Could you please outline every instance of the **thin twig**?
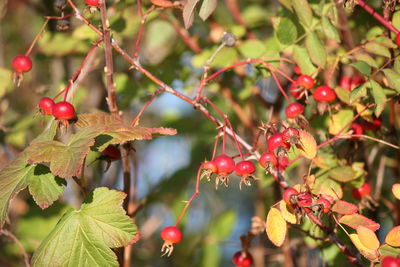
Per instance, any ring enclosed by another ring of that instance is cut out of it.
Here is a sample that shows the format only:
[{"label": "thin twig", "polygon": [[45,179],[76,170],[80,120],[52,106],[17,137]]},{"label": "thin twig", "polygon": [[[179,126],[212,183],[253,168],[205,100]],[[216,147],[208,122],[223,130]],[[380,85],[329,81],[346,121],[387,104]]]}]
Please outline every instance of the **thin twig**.
[{"label": "thin twig", "polygon": [[20,249],[23,255],[24,259],[25,266],[30,267],[31,265],[30,266],[29,256],[21,242],[18,239],[12,232],[5,229],[0,229],[0,234],[2,234],[9,237],[10,238],[15,242]]}]

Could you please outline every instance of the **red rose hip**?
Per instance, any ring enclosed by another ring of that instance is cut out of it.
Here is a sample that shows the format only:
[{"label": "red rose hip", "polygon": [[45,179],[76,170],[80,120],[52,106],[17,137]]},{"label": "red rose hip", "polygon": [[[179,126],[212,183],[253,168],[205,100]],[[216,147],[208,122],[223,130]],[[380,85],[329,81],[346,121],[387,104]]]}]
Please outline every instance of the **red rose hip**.
[{"label": "red rose hip", "polygon": [[216,166],[218,175],[227,175],[231,173],[235,170],[235,164],[234,160],[230,157],[226,155],[220,155],[214,159],[214,163]]},{"label": "red rose hip", "polygon": [[267,145],[270,152],[274,153],[274,150],[280,146],[286,148],[284,149],[288,149],[290,148],[290,144],[284,143],[283,136],[283,134],[281,133],[276,133],[270,137],[267,142]]},{"label": "red rose hip", "polygon": [[73,105],[68,102],[64,101],[62,101],[55,104],[54,105],[52,111],[53,115],[56,119],[69,120],[75,118],[75,110]]},{"label": "red rose hip", "polygon": [[238,267],[250,267],[253,263],[253,259],[252,255],[248,252],[239,251],[235,253],[232,259],[232,262]]},{"label": "red rose hip", "polygon": [[294,118],[303,113],[304,111],[304,106],[297,102],[295,102],[288,105],[285,110],[286,116],[289,118]]},{"label": "red rose hip", "polygon": [[352,189],[352,193],[353,197],[359,200],[363,197],[369,195],[371,192],[371,187],[368,183],[364,183],[361,187]]},{"label": "red rose hip", "polygon": [[276,166],[278,163],[277,159],[273,153],[267,152],[269,153],[266,153],[262,154],[259,160],[260,165],[264,168],[268,167],[266,166],[270,164],[273,166]]},{"label": "red rose hip", "polygon": [[254,163],[250,161],[241,161],[236,164],[235,169],[236,175],[239,176],[249,175],[254,173],[256,169]]},{"label": "red rose hip", "polygon": [[32,68],[32,62],[29,57],[24,55],[20,55],[15,57],[12,62],[12,65],[15,70],[20,73],[27,72],[29,72]]},{"label": "red rose hip", "polygon": [[333,102],[336,98],[336,94],[333,89],[327,86],[321,86],[317,88],[316,89],[313,94],[313,98],[318,102]]},{"label": "red rose hip", "polygon": [[180,230],[177,227],[173,226],[169,226],[167,227],[166,227],[162,230],[160,235],[163,240],[172,244],[178,243],[180,242],[182,238],[182,234]]},{"label": "red rose hip", "polygon": [[109,145],[102,151],[102,155],[103,154],[114,160],[117,160],[121,158],[121,154],[119,149],[115,146],[111,145]]},{"label": "red rose hip", "polygon": [[287,188],[283,193],[283,200],[284,200],[286,204],[291,205],[292,205],[292,200],[291,202],[292,196],[294,196],[299,194],[297,190],[293,188]]},{"label": "red rose hip", "polygon": [[309,90],[313,88],[315,84],[313,78],[311,76],[307,75],[301,75],[297,78],[296,83],[299,86],[301,86]]},{"label": "red rose hip", "polygon": [[50,98],[46,97],[40,99],[38,106],[40,110],[43,115],[52,115],[53,111],[53,106],[55,105],[54,101]]},{"label": "red rose hip", "polygon": [[99,0],[85,0],[85,2],[88,6],[92,6],[96,7],[99,6]]}]

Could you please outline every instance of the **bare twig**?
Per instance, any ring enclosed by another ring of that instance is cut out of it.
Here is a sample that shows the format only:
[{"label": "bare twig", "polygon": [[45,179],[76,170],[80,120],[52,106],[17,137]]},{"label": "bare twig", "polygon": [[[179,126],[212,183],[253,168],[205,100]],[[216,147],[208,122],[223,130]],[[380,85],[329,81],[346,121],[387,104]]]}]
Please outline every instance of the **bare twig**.
[{"label": "bare twig", "polygon": [[31,265],[30,266],[29,256],[21,242],[18,239],[12,232],[5,229],[0,229],[0,234],[2,234],[12,239],[17,245],[20,249],[23,255],[24,259],[25,266],[30,267]]}]

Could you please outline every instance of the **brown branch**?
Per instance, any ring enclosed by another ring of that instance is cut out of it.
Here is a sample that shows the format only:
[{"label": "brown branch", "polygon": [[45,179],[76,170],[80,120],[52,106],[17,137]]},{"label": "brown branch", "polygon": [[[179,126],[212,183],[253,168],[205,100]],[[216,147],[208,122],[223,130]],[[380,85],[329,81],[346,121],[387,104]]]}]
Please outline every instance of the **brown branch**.
[{"label": "brown branch", "polygon": [[20,248],[23,255],[24,259],[25,266],[30,267],[31,265],[30,266],[29,256],[21,242],[18,239],[13,233],[5,229],[1,229],[0,232],[0,234],[2,234],[12,239],[17,245]]}]

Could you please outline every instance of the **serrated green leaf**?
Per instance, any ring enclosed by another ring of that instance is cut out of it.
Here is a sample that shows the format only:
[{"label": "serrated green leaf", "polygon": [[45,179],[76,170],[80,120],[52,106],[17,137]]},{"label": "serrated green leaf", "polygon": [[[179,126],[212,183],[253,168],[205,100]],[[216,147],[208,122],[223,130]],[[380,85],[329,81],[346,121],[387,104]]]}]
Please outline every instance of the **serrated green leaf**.
[{"label": "serrated green leaf", "polygon": [[310,57],[306,49],[302,47],[295,45],[293,49],[293,56],[294,60],[296,63],[300,68],[302,73],[305,74],[310,75],[316,71],[316,68],[311,61]]},{"label": "serrated green leaf", "polygon": [[137,230],[131,219],[126,214],[122,206],[123,199],[127,196],[122,192],[101,187],[96,189],[87,197],[80,210],[69,209],[63,216],[55,227],[42,243],[33,255],[32,262],[32,266],[118,266],[117,257],[110,248],[115,248],[125,246],[134,240]]},{"label": "serrated green leaf", "polygon": [[252,40],[248,40],[243,42],[238,48],[240,52],[244,57],[251,58],[257,58],[261,56],[265,53],[266,49],[266,47],[262,41],[254,39]]},{"label": "serrated green leaf", "polygon": [[347,104],[350,104],[350,92],[347,90],[339,86],[338,85],[335,89],[335,92],[338,98],[343,102]]},{"label": "serrated green leaf", "polygon": [[357,61],[350,64],[350,65],[354,67],[362,73],[367,76],[370,76],[371,72],[371,67],[366,62],[362,61]]},{"label": "serrated green leaf", "polygon": [[279,0],[280,3],[286,8],[292,12],[293,12],[292,3],[291,5],[292,1],[293,0]]},{"label": "serrated green leaf", "polygon": [[390,87],[395,90],[399,93],[400,93],[400,74],[391,69],[383,69],[383,71],[385,75],[388,80]]},{"label": "serrated green leaf", "polygon": [[312,18],[313,16],[311,8],[307,0],[294,0],[296,1],[292,1],[292,6],[294,9],[296,13],[299,18],[300,22],[304,24],[306,27],[310,27],[312,22]]},{"label": "serrated green leaf", "polygon": [[339,199],[343,197],[343,191],[339,183],[329,178],[326,178],[323,177],[316,179],[315,185],[313,189],[312,188],[312,193],[317,194],[325,194],[331,196],[335,199]]},{"label": "serrated green leaf", "polygon": [[297,34],[297,30],[296,26],[291,19],[285,17],[281,17],[280,20],[276,30],[276,36],[280,43],[287,45],[293,44],[296,40],[298,35]]},{"label": "serrated green leaf", "polygon": [[365,62],[372,67],[377,68],[378,68],[378,64],[376,63],[375,59],[368,54],[364,53],[357,53],[357,54],[353,56],[359,61],[361,61]]},{"label": "serrated green leaf", "polygon": [[350,166],[340,166],[335,168],[334,168],[329,171],[329,177],[337,181],[345,183],[353,180],[357,179],[357,175],[354,171]]},{"label": "serrated green leaf", "polygon": [[367,51],[374,54],[386,57],[390,57],[391,55],[389,49],[382,45],[376,42],[370,42],[365,45],[366,52]]},{"label": "serrated green leaf", "polygon": [[353,89],[350,93],[350,103],[352,103],[356,102],[359,98],[364,97],[368,94],[367,93],[366,84],[365,83]]},{"label": "serrated green leaf", "polygon": [[340,42],[340,39],[339,34],[336,28],[332,23],[328,17],[324,16],[322,18],[322,28],[325,35],[329,38],[337,42]]},{"label": "serrated green leaf", "polygon": [[372,95],[376,104],[375,112],[374,112],[376,117],[379,117],[380,115],[383,111],[385,107],[387,99],[382,87],[381,86],[380,84],[373,80],[370,80],[371,92]]},{"label": "serrated green leaf", "polygon": [[306,38],[306,47],[312,62],[317,65],[323,68],[325,66],[326,62],[327,56],[324,45],[322,44],[320,39],[318,37],[315,32],[311,32],[313,33],[308,34]]},{"label": "serrated green leaf", "polygon": [[199,15],[204,22],[212,13],[213,13],[217,6],[217,0],[203,0],[203,2],[200,9],[199,14]]}]

